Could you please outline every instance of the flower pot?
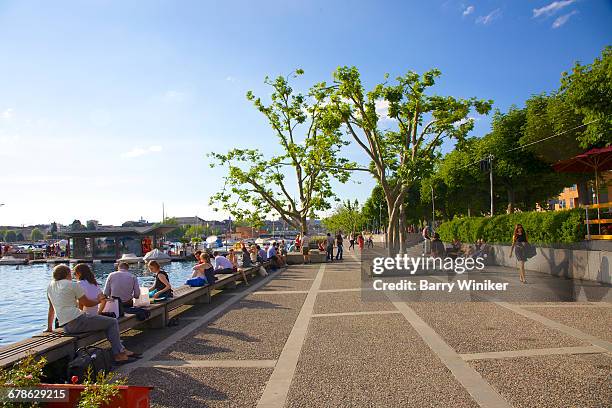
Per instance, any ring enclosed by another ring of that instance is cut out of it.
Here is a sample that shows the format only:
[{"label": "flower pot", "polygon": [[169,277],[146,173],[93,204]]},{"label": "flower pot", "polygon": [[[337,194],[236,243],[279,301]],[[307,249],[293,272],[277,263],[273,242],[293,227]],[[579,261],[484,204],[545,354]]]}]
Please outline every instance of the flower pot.
[{"label": "flower pot", "polygon": [[[122,385],[117,387],[120,392],[107,404],[103,408],[148,408],[150,405],[149,393],[154,387],[142,386],[130,386]],[[52,408],[72,408],[77,406],[81,392],[85,389],[85,385],[75,384],[41,384],[41,387],[48,388],[64,389],[68,390],[68,401],[64,402],[50,402],[46,403],[45,407]]]}]

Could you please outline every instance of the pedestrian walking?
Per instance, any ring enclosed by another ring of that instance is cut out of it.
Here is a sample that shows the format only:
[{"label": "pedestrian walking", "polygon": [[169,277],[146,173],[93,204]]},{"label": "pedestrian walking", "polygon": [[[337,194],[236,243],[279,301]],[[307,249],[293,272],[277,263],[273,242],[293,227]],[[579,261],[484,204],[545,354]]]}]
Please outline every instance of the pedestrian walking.
[{"label": "pedestrian walking", "polygon": [[519,264],[519,278],[522,283],[527,283],[525,277],[525,269],[524,267],[526,259],[527,261],[526,251],[528,244],[528,240],[526,232],[521,224],[516,224],[513,234],[512,241],[512,245],[510,251],[510,258],[514,250],[515,255]]},{"label": "pedestrian walking", "polygon": [[336,248],[337,246],[336,260],[342,260],[343,258],[343,240],[342,233],[340,230],[336,236]]},{"label": "pedestrian walking", "polygon": [[362,234],[359,234],[357,238],[357,241],[360,251],[363,251],[364,247],[364,238]]},{"label": "pedestrian walking", "polygon": [[431,245],[429,244],[431,243],[430,238],[429,228],[426,224],[421,233],[424,240],[423,243],[423,256],[429,253]]},{"label": "pedestrian walking", "polygon": [[328,231],[326,239],[326,250],[327,258],[326,256],[327,261],[332,262],[334,257],[333,251],[334,245],[334,239]]},{"label": "pedestrian walking", "polygon": [[355,240],[355,233],[353,232],[352,231],[349,237],[349,251],[352,250],[354,250]]}]

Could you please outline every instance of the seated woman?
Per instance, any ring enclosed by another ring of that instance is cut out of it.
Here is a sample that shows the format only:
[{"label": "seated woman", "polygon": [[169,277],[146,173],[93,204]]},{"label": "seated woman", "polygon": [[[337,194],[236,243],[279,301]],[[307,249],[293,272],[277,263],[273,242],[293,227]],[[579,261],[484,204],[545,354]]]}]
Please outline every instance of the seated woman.
[{"label": "seated woman", "polygon": [[251,258],[251,254],[244,243],[241,244],[242,265],[243,268],[249,268],[253,266],[253,264]]},{"label": "seated woman", "polygon": [[319,243],[318,241],[318,250],[322,252],[326,252],[325,243],[324,241],[320,241]]},{"label": "seated woman", "polygon": [[67,265],[62,264],[56,266],[53,270],[53,278],[47,288],[47,295],[49,304],[47,332],[53,332],[53,322],[56,315],[60,326],[67,334],[83,333],[104,330],[111,345],[115,363],[122,364],[133,361],[130,357],[140,356],[126,349],[121,342],[119,328],[117,319],[98,315],[88,315],[77,308],[77,303],[86,306],[96,306],[104,296],[101,292],[95,302],[88,299],[81,285],[72,281],[71,270]]},{"label": "seated woman", "polygon": [[149,296],[154,299],[161,300],[173,297],[172,289],[169,280],[167,272],[163,271],[157,261],[153,260],[153,261],[148,262],[148,267],[151,272],[155,275],[155,281],[153,285],[149,288]]},{"label": "seated woman", "polygon": [[106,296],[102,297],[100,301],[97,300],[102,292],[90,268],[87,264],[77,264],[74,268],[74,274],[84,292],[86,297],[91,301],[97,303],[93,306],[89,306],[79,301],[79,308],[87,314],[91,316],[101,314],[106,303]]},{"label": "seated woman", "polygon": [[237,257],[235,252],[233,248],[230,248],[228,254],[227,259],[232,263],[234,271],[235,270],[237,270],[238,263],[237,262]]},{"label": "seated woman", "polygon": [[207,253],[201,253],[199,263],[195,265],[192,269],[192,279],[187,280],[186,284],[192,286],[202,286],[205,284],[211,284],[215,282],[215,278],[214,269],[210,260],[210,255]]},{"label": "seated woman", "polygon": [[251,262],[253,264],[259,263],[260,262],[258,258],[258,249],[257,245],[253,244],[252,244],[249,249]]}]

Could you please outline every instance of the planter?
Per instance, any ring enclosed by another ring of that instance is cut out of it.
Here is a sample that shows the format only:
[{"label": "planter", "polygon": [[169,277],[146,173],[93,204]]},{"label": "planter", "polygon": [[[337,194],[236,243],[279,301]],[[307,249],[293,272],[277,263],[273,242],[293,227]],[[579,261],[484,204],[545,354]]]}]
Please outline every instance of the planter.
[{"label": "planter", "polygon": [[[154,387],[142,386],[118,386],[119,394],[108,404],[103,407],[106,408],[148,408],[150,405],[149,393]],[[85,389],[85,385],[75,384],[41,384],[41,387],[47,388],[68,389],[68,402],[47,402],[44,407],[53,408],[72,408],[77,406],[81,392]]]}]

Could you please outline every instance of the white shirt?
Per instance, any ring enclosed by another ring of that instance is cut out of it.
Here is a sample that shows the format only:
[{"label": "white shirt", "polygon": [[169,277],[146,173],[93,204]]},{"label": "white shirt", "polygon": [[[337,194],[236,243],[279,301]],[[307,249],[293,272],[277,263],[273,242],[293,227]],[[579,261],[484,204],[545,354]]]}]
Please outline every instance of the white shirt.
[{"label": "white shirt", "polygon": [[302,246],[304,247],[308,247],[310,242],[310,238],[306,235],[305,234],[302,238]]},{"label": "white shirt", "polygon": [[225,269],[233,269],[233,264],[226,258],[224,256],[218,255],[215,259],[215,268],[216,270]]},{"label": "white shirt", "polygon": [[[97,301],[98,295],[102,292],[100,288],[96,285],[84,280],[78,282],[84,291],[85,295],[88,299],[93,301]],[[94,306],[87,306],[83,308],[84,312],[89,315],[98,315],[98,305]]]},{"label": "white shirt", "polygon": [[47,290],[48,297],[53,307],[60,326],[62,326],[71,321],[77,318],[83,313],[77,306],[77,300],[85,294],[81,285],[71,280],[64,279],[62,280],[52,280],[49,284]]}]

